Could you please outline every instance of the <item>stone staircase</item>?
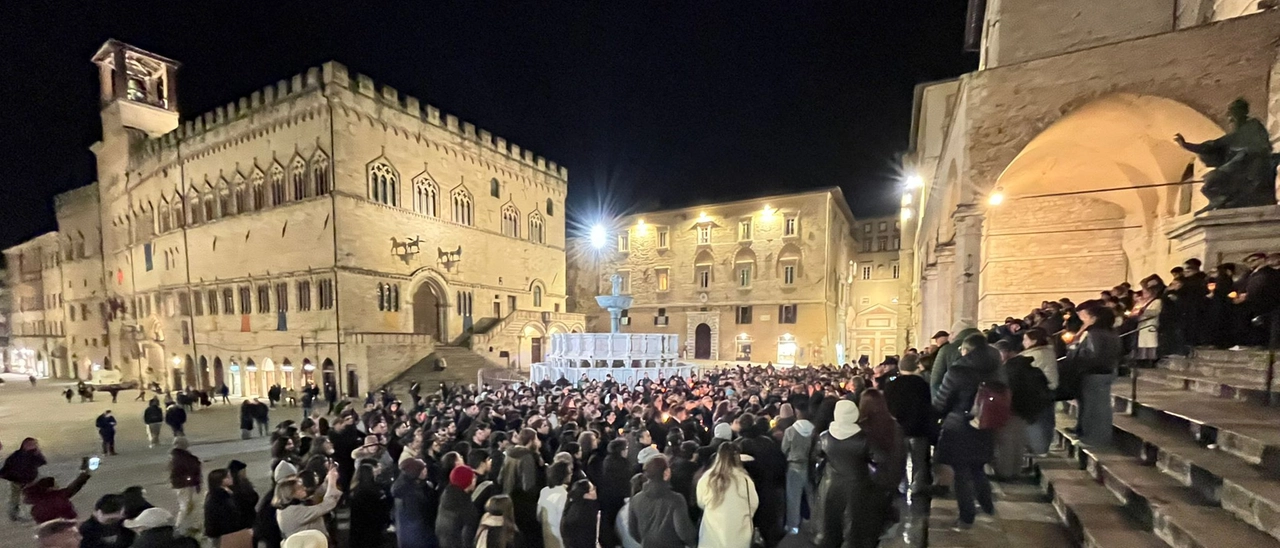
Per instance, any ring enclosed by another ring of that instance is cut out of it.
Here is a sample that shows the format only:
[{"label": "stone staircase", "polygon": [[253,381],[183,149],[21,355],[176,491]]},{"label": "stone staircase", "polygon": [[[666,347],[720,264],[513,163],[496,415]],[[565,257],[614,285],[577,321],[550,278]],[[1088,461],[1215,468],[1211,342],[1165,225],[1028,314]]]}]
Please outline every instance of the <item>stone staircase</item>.
[{"label": "stone staircase", "polygon": [[[1210,548],[1223,547],[1280,548],[1280,409],[1258,404],[1270,400],[1266,387],[1267,353],[1258,350],[1237,352],[1199,350],[1190,357],[1165,359],[1154,369],[1139,369],[1136,390],[1130,378],[1118,378],[1112,392],[1115,406],[1113,447],[1099,448],[1082,444],[1066,427],[1075,425],[1073,401],[1058,418],[1058,446],[1048,457],[1036,459],[1037,480],[1067,532],[1076,545],[1103,548]],[[1056,545],[1055,535],[1046,532],[1043,545]],[[931,523],[930,540],[936,536]]]},{"label": "stone staircase", "polygon": [[[469,384],[476,382],[480,371],[495,366],[480,355],[466,348],[457,346],[436,346],[432,353],[420,360],[382,387],[403,399],[408,397],[409,388],[415,380],[422,385],[421,393],[425,394],[435,390],[440,382]],[[441,356],[446,360],[447,368],[443,371],[435,371],[435,365]]]}]

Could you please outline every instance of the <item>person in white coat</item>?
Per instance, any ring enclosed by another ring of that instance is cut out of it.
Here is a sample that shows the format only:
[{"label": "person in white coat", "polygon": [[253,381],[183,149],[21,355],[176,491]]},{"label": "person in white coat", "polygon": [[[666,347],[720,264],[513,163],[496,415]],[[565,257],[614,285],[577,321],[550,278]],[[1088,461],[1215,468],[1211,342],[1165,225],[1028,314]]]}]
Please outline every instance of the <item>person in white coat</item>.
[{"label": "person in white coat", "polygon": [[755,486],[743,466],[740,449],[734,443],[722,443],[717,450],[716,457],[707,473],[702,476],[696,486],[697,504],[704,510],[699,535],[698,548],[748,548],[752,545],[753,529],[752,518],[759,504]]},{"label": "person in white coat", "polygon": [[572,469],[568,463],[556,462],[548,468],[547,477],[548,486],[542,489],[537,504],[537,515],[542,526],[543,548],[563,548],[564,544],[562,539],[560,526],[568,496],[568,486],[572,476]]}]

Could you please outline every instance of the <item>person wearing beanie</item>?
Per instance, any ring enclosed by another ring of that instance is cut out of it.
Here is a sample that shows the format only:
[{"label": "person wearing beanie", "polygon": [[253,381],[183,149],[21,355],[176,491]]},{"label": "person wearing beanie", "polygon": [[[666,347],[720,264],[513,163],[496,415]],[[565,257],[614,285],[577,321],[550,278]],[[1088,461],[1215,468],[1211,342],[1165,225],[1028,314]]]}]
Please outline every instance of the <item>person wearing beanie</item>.
[{"label": "person wearing beanie", "polygon": [[426,495],[427,488],[424,484],[427,474],[427,465],[421,460],[414,457],[400,461],[401,474],[392,485],[391,493],[394,498],[396,533],[398,540],[398,548],[427,548],[430,544],[431,528],[426,521],[428,501]]},{"label": "person wearing beanie", "polygon": [[478,510],[472,502],[470,494],[476,486],[476,476],[473,469],[465,465],[457,465],[449,472],[448,483],[442,494],[435,524],[436,532],[440,548],[470,548],[473,544],[480,517]]}]

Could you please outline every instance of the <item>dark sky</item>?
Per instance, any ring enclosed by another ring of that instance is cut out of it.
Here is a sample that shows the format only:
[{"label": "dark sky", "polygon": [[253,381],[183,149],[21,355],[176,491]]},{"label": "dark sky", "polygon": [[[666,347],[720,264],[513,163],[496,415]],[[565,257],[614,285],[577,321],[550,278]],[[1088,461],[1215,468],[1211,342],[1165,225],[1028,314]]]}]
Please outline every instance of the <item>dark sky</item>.
[{"label": "dark sky", "polygon": [[185,120],[331,58],[570,168],[570,212],[583,211],[606,193],[616,203],[641,207],[671,206],[836,185],[842,186],[857,216],[881,214],[895,210],[894,156],[907,146],[913,85],[973,70],[977,56],[961,52],[965,0],[846,0],[835,2],[508,2],[299,2],[295,1],[134,3],[46,0],[7,2],[0,25],[0,231],[0,246],[6,247],[53,228],[52,195],[94,180],[93,157],[87,148],[98,138],[97,74],[89,59],[106,38],[116,38],[182,62],[178,82],[179,107]]}]

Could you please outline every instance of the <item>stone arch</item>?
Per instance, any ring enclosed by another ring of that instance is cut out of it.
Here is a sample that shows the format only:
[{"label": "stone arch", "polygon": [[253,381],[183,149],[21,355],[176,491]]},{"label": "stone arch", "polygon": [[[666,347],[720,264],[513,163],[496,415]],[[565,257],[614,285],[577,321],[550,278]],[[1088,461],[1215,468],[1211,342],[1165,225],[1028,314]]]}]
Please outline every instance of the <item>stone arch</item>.
[{"label": "stone arch", "polygon": [[793,242],[786,242],[779,251],[775,263],[775,276],[782,280],[784,267],[790,265],[795,266],[795,274],[798,279],[802,274],[803,268],[803,255],[800,246]]},{"label": "stone arch", "polygon": [[[336,391],[338,384],[336,368],[334,363],[330,358],[324,359],[320,368],[322,375],[324,385],[332,385]],[[304,364],[309,362],[309,359],[304,359]]]},{"label": "stone arch", "polygon": [[[1064,114],[1029,141],[1000,174],[992,186],[1004,194],[1004,204],[988,207],[983,232],[979,314],[980,323],[1022,314],[1041,301],[1067,297],[1078,300],[1094,296],[1098,290],[1154,272],[1164,272],[1172,259],[1161,227],[1181,209],[1177,199],[1185,194],[1154,185],[1186,180],[1187,165],[1195,157],[1172,141],[1172,134],[1183,133],[1190,142],[1218,137],[1222,131],[1210,118],[1180,102],[1157,96],[1118,93],[1090,101]],[[1073,261],[1071,277],[1057,274],[1064,261]],[[1193,208],[1204,202],[1193,192]],[[1009,280],[1026,280],[1010,285]]]},{"label": "stone arch", "polygon": [[215,389],[219,388],[225,384],[225,375],[223,362],[220,357],[216,357],[213,363],[211,383],[210,387]]},{"label": "stone arch", "polygon": [[448,337],[448,318],[449,306],[447,285],[442,279],[429,272],[424,272],[422,276],[414,276],[413,285],[414,289],[410,297],[410,303],[413,319],[413,332],[430,335],[438,342],[445,342]]}]

